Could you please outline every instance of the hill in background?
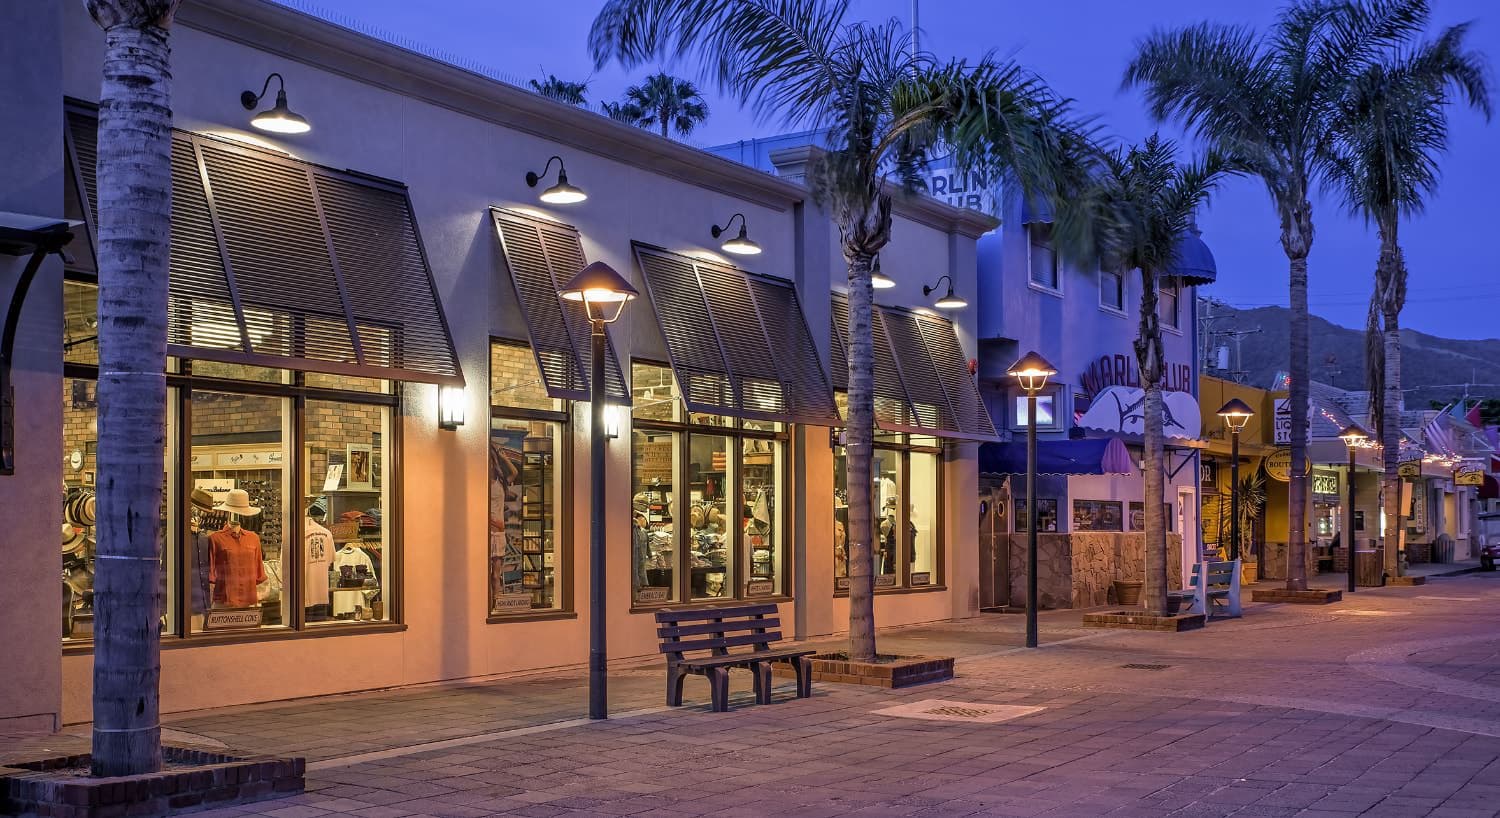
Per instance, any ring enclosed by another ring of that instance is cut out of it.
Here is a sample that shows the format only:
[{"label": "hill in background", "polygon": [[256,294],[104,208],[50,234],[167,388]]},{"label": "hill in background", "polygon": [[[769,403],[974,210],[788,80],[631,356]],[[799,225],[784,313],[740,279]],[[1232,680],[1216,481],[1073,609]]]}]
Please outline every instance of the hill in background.
[{"label": "hill in background", "polygon": [[[1427,408],[1430,400],[1445,404],[1462,396],[1468,382],[1470,397],[1500,397],[1500,339],[1462,340],[1443,338],[1412,330],[1402,330],[1403,387],[1406,391],[1406,406],[1411,409]],[[1206,341],[1204,348],[1205,373],[1218,376],[1229,376],[1217,369],[1218,347],[1228,346],[1228,370],[1243,377],[1232,378],[1257,387],[1269,387],[1278,372],[1288,370],[1290,310],[1278,306],[1240,310],[1218,302],[1200,301],[1199,313]],[[1337,325],[1313,315],[1309,333],[1311,378],[1348,390],[1366,390],[1364,332]],[[1235,339],[1233,333],[1257,330],[1261,331]]]}]

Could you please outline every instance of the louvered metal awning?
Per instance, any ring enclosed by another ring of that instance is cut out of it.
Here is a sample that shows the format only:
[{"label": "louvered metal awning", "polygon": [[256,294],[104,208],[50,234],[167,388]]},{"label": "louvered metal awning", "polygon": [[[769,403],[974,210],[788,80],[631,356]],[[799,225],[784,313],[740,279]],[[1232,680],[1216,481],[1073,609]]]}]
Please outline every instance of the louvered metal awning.
[{"label": "louvered metal awning", "polygon": [[[978,392],[952,322],[945,319],[895,308],[876,306],[872,311],[872,331],[874,351],[874,404],[877,425],[884,430],[963,439],[994,440],[999,438]],[[848,390],[848,329],[849,308],[846,296],[835,293],[832,304],[832,342],[835,389]]]},{"label": "louvered metal awning", "polygon": [[[533,350],[550,397],[585,401],[590,399],[591,329],[582,303],[563,300],[558,293],[587,264],[578,231],[572,226],[513,211],[492,207],[491,214],[519,304],[526,321]],[[629,396],[612,343],[606,338],[605,381],[607,398],[622,405],[630,404]]]},{"label": "louvered metal awning", "polygon": [[794,286],[790,282],[756,275],[726,264],[692,258],[638,242],[632,246],[684,400],[691,411],[752,419],[834,426],[841,425],[828,378],[821,364]]},{"label": "louvered metal awning", "polygon": [[[172,132],[172,211],[168,325],[169,355],[364,377],[458,385],[464,381],[404,185],[326,168],[234,142],[184,131]],[[88,228],[70,270],[97,273],[97,119],[94,112],[71,105],[67,112],[66,144],[69,181],[64,203],[69,216],[86,221]]]}]

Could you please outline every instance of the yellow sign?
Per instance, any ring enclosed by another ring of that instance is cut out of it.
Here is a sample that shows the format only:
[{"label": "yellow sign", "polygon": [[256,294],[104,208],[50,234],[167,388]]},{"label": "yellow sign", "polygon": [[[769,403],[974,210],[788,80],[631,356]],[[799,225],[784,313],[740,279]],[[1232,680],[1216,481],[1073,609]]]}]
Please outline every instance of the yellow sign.
[{"label": "yellow sign", "polygon": [[[1264,464],[1264,469],[1271,478],[1281,482],[1288,482],[1291,471],[1291,450],[1287,448],[1279,448],[1266,457]],[[1304,476],[1310,472],[1310,462],[1304,462]]]},{"label": "yellow sign", "polygon": [[1398,463],[1398,473],[1400,478],[1417,478],[1421,476],[1421,461],[1410,461]]},{"label": "yellow sign", "polygon": [[1482,467],[1478,466],[1462,466],[1455,473],[1455,484],[1467,486],[1482,486],[1484,482],[1485,473]]}]

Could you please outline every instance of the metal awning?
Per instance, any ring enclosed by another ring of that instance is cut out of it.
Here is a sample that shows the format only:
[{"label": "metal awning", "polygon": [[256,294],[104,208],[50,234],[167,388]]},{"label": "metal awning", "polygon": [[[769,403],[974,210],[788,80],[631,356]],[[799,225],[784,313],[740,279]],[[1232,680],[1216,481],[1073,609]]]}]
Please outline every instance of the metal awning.
[{"label": "metal awning", "polygon": [[[404,184],[338,171],[224,139],[176,130],[172,134],[172,211],[168,327],[169,355],[364,377],[460,385],[463,378]],[[88,226],[70,270],[97,273],[97,116],[91,111],[72,105],[67,111],[66,143],[68,178],[65,213]]]},{"label": "metal awning", "polygon": [[[871,313],[875,363],[874,380],[876,422],[884,430],[963,439],[994,440],[998,435],[980,397],[952,322],[942,318],[890,307],[875,306]],[[848,372],[848,304],[846,296],[834,293],[832,306],[834,379],[836,389],[847,390]]]},{"label": "metal awning", "polygon": [[[1093,475],[1134,473],[1134,465],[1128,449],[1118,437],[1094,439],[1037,441],[1037,473],[1047,475]],[[1026,442],[985,443],[979,447],[979,474],[986,475],[1026,474],[1027,469]]]},{"label": "metal awning", "polygon": [[[569,225],[494,207],[491,213],[516,296],[527,324],[532,348],[551,398],[590,400],[591,329],[582,303],[561,299],[560,291],[587,263],[577,229]],[[626,406],[630,400],[614,348],[606,334],[605,386],[608,399]]]},{"label": "metal awning", "polygon": [[756,275],[726,264],[682,255],[636,241],[632,246],[684,400],[691,411],[756,419],[830,426],[841,425],[829,381],[820,361],[794,286],[785,280]]}]

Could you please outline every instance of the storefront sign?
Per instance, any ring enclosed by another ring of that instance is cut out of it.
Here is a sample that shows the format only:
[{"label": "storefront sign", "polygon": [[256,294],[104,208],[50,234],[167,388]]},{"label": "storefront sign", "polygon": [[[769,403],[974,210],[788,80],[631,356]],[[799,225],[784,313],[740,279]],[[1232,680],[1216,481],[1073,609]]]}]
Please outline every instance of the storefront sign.
[{"label": "storefront sign", "polygon": [[1323,470],[1315,470],[1311,476],[1313,494],[1330,495],[1339,495],[1339,481],[1337,473]]},{"label": "storefront sign", "polygon": [[[1088,364],[1080,378],[1080,384],[1085,394],[1097,396],[1111,385],[1138,389],[1142,388],[1134,353],[1124,354],[1103,355]],[[1164,366],[1162,383],[1163,389],[1169,392],[1191,392],[1194,384],[1191,364],[1167,362]]]},{"label": "storefront sign", "polygon": [[264,450],[260,451],[239,451],[219,454],[216,458],[216,464],[218,468],[257,468],[271,466],[279,466],[283,461],[283,453],[279,450]]},{"label": "storefront sign", "polygon": [[1454,481],[1456,485],[1465,486],[1483,486],[1485,474],[1483,467],[1477,464],[1466,464],[1459,467],[1455,472]]},{"label": "storefront sign", "polygon": [[915,572],[911,574],[910,581],[913,586],[925,586],[931,584],[931,572]]},{"label": "storefront sign", "polygon": [[638,589],[635,594],[635,601],[638,603],[654,603],[665,602],[669,600],[670,593],[670,589],[666,587],[648,587]]},{"label": "storefront sign", "polygon": [[850,588],[850,579],[847,577],[837,577],[835,580],[835,590],[847,592]]},{"label": "storefront sign", "polygon": [[252,607],[216,609],[208,612],[205,617],[204,630],[229,630],[258,628],[262,625],[263,609],[259,606]]},{"label": "storefront sign", "polygon": [[1398,464],[1398,473],[1399,477],[1409,479],[1414,479],[1421,476],[1421,461],[1406,461]]},{"label": "storefront sign", "polygon": [[[1265,470],[1270,477],[1281,482],[1289,482],[1291,471],[1291,450],[1287,448],[1279,448],[1267,457],[1264,463]],[[1310,470],[1310,463],[1304,463],[1304,475]]]},{"label": "storefront sign", "polygon": [[1274,431],[1273,444],[1280,446],[1290,445],[1291,440],[1291,423],[1292,417],[1289,398],[1276,398],[1274,402],[1274,416],[1273,425]]},{"label": "storefront sign", "polygon": [[499,614],[519,613],[532,610],[532,595],[528,593],[506,593],[496,595],[493,600],[492,613]]},{"label": "storefront sign", "polygon": [[764,579],[760,580],[751,580],[746,582],[745,593],[746,597],[761,596],[767,596],[774,593],[774,582],[771,580]]},{"label": "storefront sign", "polygon": [[892,588],[897,586],[897,577],[893,574],[885,574],[875,577],[874,588]]},{"label": "storefront sign", "polygon": [[[1145,392],[1139,388],[1111,386],[1096,395],[1088,409],[1078,421],[1079,426],[1103,431],[1137,435],[1144,434],[1144,414]],[[1162,430],[1166,437],[1182,439],[1197,439],[1201,431],[1201,417],[1197,401],[1188,393],[1181,391],[1169,391],[1162,395]]]}]

